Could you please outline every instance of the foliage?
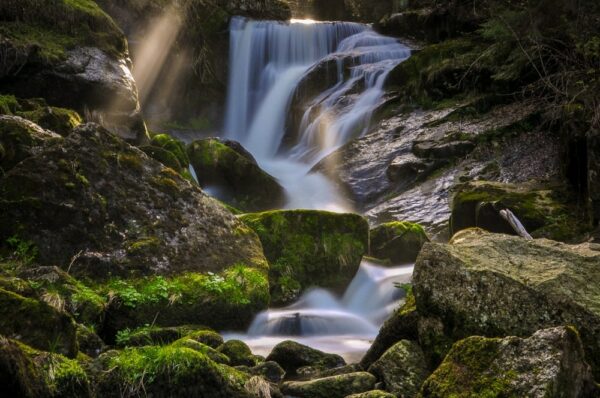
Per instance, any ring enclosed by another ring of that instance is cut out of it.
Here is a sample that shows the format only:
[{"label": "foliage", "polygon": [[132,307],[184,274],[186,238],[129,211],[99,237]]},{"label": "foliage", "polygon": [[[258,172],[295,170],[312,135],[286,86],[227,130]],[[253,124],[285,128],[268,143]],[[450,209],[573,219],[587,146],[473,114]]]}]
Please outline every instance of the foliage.
[{"label": "foliage", "polygon": [[5,241],[13,251],[12,256],[15,260],[19,261],[25,264],[30,264],[37,258],[38,254],[38,250],[35,244],[31,241],[21,239],[18,235],[13,235]]}]

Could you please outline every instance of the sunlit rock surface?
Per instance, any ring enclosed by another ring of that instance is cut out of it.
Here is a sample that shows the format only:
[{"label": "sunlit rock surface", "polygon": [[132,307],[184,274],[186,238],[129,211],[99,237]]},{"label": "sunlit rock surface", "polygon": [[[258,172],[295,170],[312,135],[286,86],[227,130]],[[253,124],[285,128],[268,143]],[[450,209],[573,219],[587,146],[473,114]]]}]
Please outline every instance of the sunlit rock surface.
[{"label": "sunlit rock surface", "polygon": [[417,310],[421,317],[438,317],[444,325],[442,333],[455,340],[472,335],[494,336],[505,335],[527,336],[542,328],[564,325],[574,325],[580,333],[587,359],[597,375],[600,370],[599,356],[600,348],[600,253],[588,244],[573,246],[543,239],[532,241],[506,235],[487,233],[473,228],[456,234],[449,244],[428,243],[424,247],[416,264],[413,279]]}]

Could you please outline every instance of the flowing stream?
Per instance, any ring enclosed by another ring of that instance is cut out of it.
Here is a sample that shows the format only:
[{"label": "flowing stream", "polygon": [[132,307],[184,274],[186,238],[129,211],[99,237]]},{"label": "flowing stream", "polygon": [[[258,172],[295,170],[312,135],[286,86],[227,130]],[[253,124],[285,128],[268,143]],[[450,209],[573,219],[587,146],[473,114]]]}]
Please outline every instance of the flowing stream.
[{"label": "flowing stream", "polygon": [[[410,49],[394,39],[377,34],[369,26],[355,23],[294,20],[288,22],[256,21],[233,17],[230,28],[230,73],[225,122],[226,137],[238,141],[253,154],[262,168],[275,177],[286,190],[288,207],[342,211],[352,210],[346,200],[325,176],[311,171],[314,165],[348,141],[362,135],[368,130],[372,115],[383,100],[385,79],[395,66],[410,56]],[[402,298],[403,290],[394,287],[395,282],[409,282],[413,266],[385,268],[363,261],[357,274],[343,297],[336,297],[325,290],[316,288],[307,292],[294,304],[286,308],[269,310],[258,315],[246,335],[227,334],[225,338],[238,338],[247,342],[256,354],[267,355],[275,344],[289,338],[322,350],[340,354],[350,361],[358,360],[368,347],[383,322]],[[325,81],[325,89],[303,98],[305,109],[297,126],[289,126],[291,104],[305,81],[310,86],[310,80]],[[299,132],[296,137],[290,137],[290,128]]]}]

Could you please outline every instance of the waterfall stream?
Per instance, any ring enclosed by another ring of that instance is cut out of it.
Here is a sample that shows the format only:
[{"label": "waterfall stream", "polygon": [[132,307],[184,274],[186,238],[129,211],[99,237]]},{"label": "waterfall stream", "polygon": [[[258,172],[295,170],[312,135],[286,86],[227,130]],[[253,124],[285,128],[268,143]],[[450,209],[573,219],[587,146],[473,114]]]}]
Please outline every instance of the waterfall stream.
[{"label": "waterfall stream", "polygon": [[[262,168],[277,179],[287,192],[287,208],[308,208],[340,211],[351,210],[345,199],[325,176],[311,171],[314,165],[351,139],[361,136],[368,130],[372,115],[383,100],[385,79],[395,66],[410,56],[410,50],[395,39],[379,35],[366,25],[344,22],[321,22],[294,20],[289,22],[255,21],[237,17],[232,19],[230,30],[230,73],[224,129],[228,138],[239,142],[252,153]],[[322,350],[341,354],[348,360],[358,360],[367,348],[381,325],[401,299],[402,291],[394,286],[394,282],[409,282],[413,266],[385,268],[363,261],[359,271],[343,297],[339,299],[321,288],[308,291],[295,303],[287,308],[270,310],[259,314],[245,335],[227,334],[226,338],[239,338],[247,342],[256,354],[267,355],[274,344],[289,338]],[[305,83],[310,86],[311,79],[316,79],[323,89],[303,99],[304,108],[296,126],[290,126],[291,105]],[[298,134],[290,138],[290,130],[297,130]]]}]

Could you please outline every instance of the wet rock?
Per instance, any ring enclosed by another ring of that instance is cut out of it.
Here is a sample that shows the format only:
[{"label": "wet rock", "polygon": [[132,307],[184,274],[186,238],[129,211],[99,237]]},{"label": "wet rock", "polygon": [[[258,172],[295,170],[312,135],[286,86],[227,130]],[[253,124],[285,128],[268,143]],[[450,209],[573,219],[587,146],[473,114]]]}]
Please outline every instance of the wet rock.
[{"label": "wet rock", "polygon": [[216,139],[197,140],[189,145],[187,150],[191,163],[194,167],[200,185],[207,189],[219,190],[218,198],[231,205],[245,211],[260,211],[280,207],[285,199],[284,190],[275,179],[260,168],[252,156],[237,143],[227,142],[222,142]]},{"label": "wet rock", "polygon": [[82,367],[74,360],[68,359],[59,354],[38,351],[17,341],[0,336],[0,381],[3,387],[2,393],[12,397],[34,398],[67,397],[92,397],[89,379]]},{"label": "wet rock", "polygon": [[302,398],[344,398],[349,395],[364,392],[373,389],[376,381],[375,376],[365,372],[358,372],[348,374],[317,379],[308,381],[288,382],[283,383],[281,387],[282,392],[285,394]]},{"label": "wet rock", "polygon": [[398,396],[407,397],[416,397],[422,383],[427,377],[429,373],[423,352],[416,342],[407,340],[401,340],[390,348],[376,361],[367,370],[383,382],[383,389]]},{"label": "wet rock", "polygon": [[394,158],[386,170],[386,174],[390,181],[399,184],[409,185],[415,181],[424,179],[435,170],[443,166],[445,163],[438,161],[429,161],[418,158],[412,154],[403,154]]},{"label": "wet rock", "polygon": [[278,363],[286,372],[287,376],[293,376],[299,368],[307,366],[317,367],[323,370],[339,367],[345,365],[345,361],[339,355],[329,354],[323,352],[289,340],[276,345],[266,359],[268,361],[273,361]]},{"label": "wet rock", "polygon": [[370,231],[370,255],[382,259],[387,259],[396,264],[414,262],[416,259],[424,243],[430,241],[422,227],[418,224],[407,222],[394,221],[377,226]]},{"label": "wet rock", "polygon": [[[417,309],[421,317],[438,317],[443,324],[443,333],[455,341],[470,335],[497,336],[506,335],[527,336],[542,328],[567,324],[575,326],[580,332],[586,356],[596,375],[600,374],[600,344],[600,309],[598,297],[600,253],[591,249],[588,244],[573,246],[542,239],[532,241],[506,235],[492,234],[476,229],[469,229],[456,234],[449,244],[425,244],[417,261],[413,277],[413,286]],[[429,350],[427,342],[419,341],[426,354]]]},{"label": "wet rock", "polygon": [[385,321],[372,345],[362,359],[360,364],[366,370],[387,351],[391,347],[396,343],[402,340],[418,340],[418,326],[419,316],[416,307],[414,296],[411,291],[407,294],[405,303],[391,315],[389,319]]},{"label": "wet rock", "polygon": [[414,154],[422,158],[431,159],[450,159],[462,157],[472,152],[475,147],[475,144],[469,141],[452,141],[448,142],[426,141],[416,141],[413,146],[413,150]]},{"label": "wet rock", "polygon": [[269,270],[272,300],[276,304],[289,303],[297,299],[300,293],[312,286],[319,286],[343,292],[354,276],[368,247],[368,224],[364,218],[355,214],[341,214],[322,211],[302,210],[278,211],[243,215],[240,218],[259,235],[266,256],[271,266]]},{"label": "wet rock", "polygon": [[62,139],[59,135],[44,129],[32,122],[17,116],[12,116],[4,115],[0,117],[0,166],[5,173],[23,160],[39,153],[47,146]]},{"label": "wet rock", "polygon": [[472,181],[457,186],[452,200],[451,233],[453,234],[463,229],[473,227],[479,227],[492,232],[516,235],[515,231],[499,212],[504,209],[510,209],[523,224],[525,229],[535,237],[543,237],[563,241],[572,239],[582,233],[582,227],[573,215],[573,211],[565,204],[563,191],[561,187],[556,188],[526,184],[507,184],[484,181]]},{"label": "wet rock", "polygon": [[435,372],[425,382],[421,391],[422,397],[441,397],[469,395],[485,396],[489,395],[541,397],[593,397],[600,393],[598,387],[593,380],[590,367],[585,361],[581,343],[576,331],[570,327],[559,327],[537,331],[529,338],[508,337],[504,338],[488,338],[473,336],[455,343],[445,359]]},{"label": "wet rock", "polygon": [[176,173],[160,164],[97,125],[89,124],[79,127],[59,145],[52,146],[14,168],[0,179],[0,199],[3,210],[0,214],[0,240],[3,241],[16,233],[14,228],[18,224],[20,237],[35,244],[42,264],[71,266],[71,274],[102,280],[114,275],[127,276],[150,274],[175,274],[187,271],[205,272],[209,271],[218,272],[236,263],[262,267],[266,265],[258,237],[219,204],[183,179]]}]

